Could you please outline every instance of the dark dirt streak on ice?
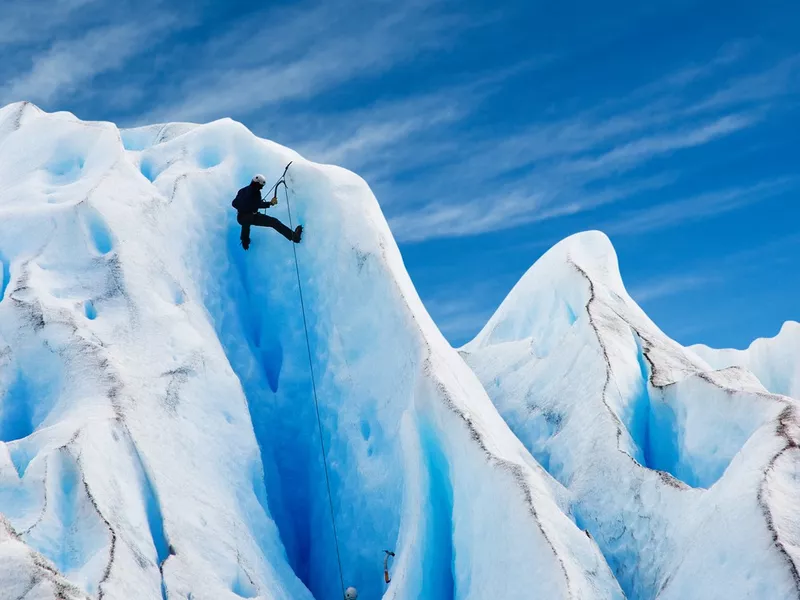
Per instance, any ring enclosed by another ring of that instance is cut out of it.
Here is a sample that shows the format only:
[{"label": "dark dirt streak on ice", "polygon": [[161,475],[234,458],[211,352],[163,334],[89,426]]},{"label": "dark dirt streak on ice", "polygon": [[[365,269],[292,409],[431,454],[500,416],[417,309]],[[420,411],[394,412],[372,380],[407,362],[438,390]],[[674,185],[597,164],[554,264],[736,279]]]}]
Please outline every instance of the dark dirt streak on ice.
[{"label": "dark dirt streak on ice", "polygon": [[[592,311],[592,307],[596,299],[594,283],[585,270],[569,258],[568,263],[585,279],[589,286],[590,296],[585,306],[590,325],[594,331],[602,352],[606,367],[606,375],[601,398],[604,405],[615,423],[617,443],[617,450],[629,459],[638,467],[657,473],[664,483],[678,489],[690,489],[687,485],[677,479],[667,472],[648,468],[641,464],[626,452],[620,448],[620,442],[623,424],[609,406],[606,399],[613,375],[610,360],[607,349]],[[614,311],[631,329],[637,335],[647,344],[642,344],[642,354],[650,367],[650,384],[659,387],[652,383],[655,366],[649,356],[649,341],[643,336],[626,320],[620,315]]]},{"label": "dark dirt streak on ice", "polygon": [[558,561],[566,584],[568,597],[574,598],[571,581],[563,561],[542,525],[533,501],[533,496],[527,483],[522,468],[518,465],[496,456],[490,451],[483,438],[469,417],[462,412],[456,405],[446,387],[435,375],[430,358],[431,351],[426,341],[426,345],[429,355],[424,362],[423,371],[435,384],[440,395],[443,399],[447,408],[461,419],[468,430],[472,440],[476,442],[483,452],[489,463],[510,474],[522,493],[523,499],[530,515],[536,524],[538,529]]},{"label": "dark dirt streak on ice", "polygon": [[43,478],[43,490],[44,494],[43,505],[39,515],[35,522],[21,533],[21,535],[26,535],[29,533],[39,525],[45,516],[48,506],[48,501],[47,485],[46,485],[49,467],[49,462],[48,457],[45,457],[44,473]]},{"label": "dark dirt streak on ice", "polygon": [[[98,591],[97,600],[102,600],[104,596],[103,585],[110,577],[114,559],[116,553],[117,535],[111,524],[105,517],[101,511],[85,477],[81,456],[80,452],[74,453],[71,448],[77,440],[81,432],[79,428],[68,442],[55,449],[56,452],[64,452],[76,462],[85,493],[96,513],[106,526],[110,535],[110,543],[109,558],[102,577],[98,585]],[[39,557],[38,553],[34,553],[35,564],[56,576],[63,577],[61,573]],[[37,522],[22,533],[23,536],[33,530],[41,521],[47,506],[46,484],[45,487],[45,504]],[[72,591],[68,587],[54,581],[55,585],[66,591]],[[58,598],[67,599],[60,590]],[[23,599],[33,588],[22,596]],[[15,537],[21,538],[14,532]]]},{"label": "dark dirt streak on ice", "polygon": [[[48,581],[54,585],[56,594],[55,600],[73,600],[78,597],[90,600],[84,592],[65,578],[48,560],[39,553],[30,548],[28,556],[38,570],[31,575],[29,588],[15,600],[24,600],[28,595],[41,582]],[[21,534],[17,533],[11,525],[0,514],[0,524],[5,527],[13,539],[24,544]]]},{"label": "dark dirt streak on ice", "polygon": [[169,379],[164,400],[164,407],[172,413],[175,413],[180,402],[180,390],[196,372],[192,365],[183,365],[179,367],[162,373],[161,376]]},{"label": "dark dirt streak on ice", "polygon": [[[757,496],[757,500],[772,538],[773,544],[779,552],[789,568],[798,598],[800,598],[800,570],[787,550],[775,526],[770,506],[765,498],[768,494],[767,481],[770,474],[774,469],[776,461],[785,453],[792,450],[800,450],[800,443],[792,437],[788,430],[788,420],[800,424],[793,404],[786,403],[786,407],[779,417],[776,434],[786,440],[786,444],[770,461],[763,474],[762,482]],[[646,468],[638,463],[635,459],[619,448],[619,441],[622,433],[620,421],[611,410],[605,399],[612,375],[610,362],[606,348],[592,314],[591,306],[595,299],[594,283],[585,271],[570,259],[569,263],[587,280],[590,290],[590,297],[586,305],[590,323],[595,332],[606,362],[606,379],[603,391],[603,402],[617,425],[617,436],[618,450],[633,461],[639,467]],[[642,341],[642,354],[650,367],[649,384],[658,389],[663,389],[673,384],[662,385],[655,382],[657,366],[649,354],[653,344],[640,330],[611,307],[609,307]],[[690,488],[665,471],[654,470],[661,478],[664,483],[681,490]],[[695,372],[695,376],[727,393],[732,393],[736,391],[720,384],[703,372]],[[774,401],[781,401],[780,397],[769,393],[753,392],[753,396]],[[671,582],[671,575],[668,575],[656,594],[657,599]]]},{"label": "dark dirt streak on ice", "polygon": [[111,540],[110,542],[109,557],[101,579],[98,584],[98,589],[97,600],[103,600],[105,593],[103,587],[110,577],[116,554],[117,538],[117,534],[111,524],[101,511],[85,477],[81,454],[74,455],[67,447],[67,450],[77,463],[82,483],[87,496],[95,511],[105,525],[109,532]]},{"label": "dark dirt streak on ice", "polygon": [[[524,472],[520,466],[495,456],[489,449],[482,436],[468,416],[459,409],[443,383],[433,373],[431,358],[433,352],[415,315],[396,278],[390,276],[390,280],[394,285],[398,295],[412,320],[427,352],[423,365],[423,372],[434,382],[447,408],[462,420],[469,432],[471,439],[480,447],[487,459],[488,463],[510,474],[520,491],[529,513],[559,563],[567,590],[567,598],[576,598],[575,594],[572,588],[572,583],[563,560],[544,529],[533,501],[533,495],[525,479]],[[381,239],[379,245],[384,265],[392,264],[386,254],[385,240]]]},{"label": "dark dirt streak on ice", "polygon": [[761,509],[772,538],[773,544],[789,567],[798,597],[800,599],[800,571],[783,543],[775,526],[774,519],[767,497],[769,493],[767,486],[769,476],[774,470],[775,464],[780,457],[787,452],[800,450],[800,445],[789,431],[790,420],[794,426],[798,426],[797,414],[793,405],[789,404],[782,412],[778,418],[778,424],[775,433],[786,441],[785,446],[772,458],[764,472],[757,496],[757,501]]},{"label": "dark dirt streak on ice", "polygon": [[[423,364],[423,372],[434,382],[447,408],[462,420],[469,432],[471,439],[478,444],[490,464],[510,474],[519,488],[529,513],[546,542],[559,563],[567,590],[567,598],[574,598],[575,594],[572,588],[572,583],[563,560],[544,529],[533,501],[533,495],[525,479],[525,475],[520,466],[495,456],[489,449],[480,433],[467,415],[458,408],[443,383],[434,375],[431,360],[433,352],[416,317],[396,279],[392,276],[390,280],[394,285],[425,346],[427,354]],[[385,240],[380,240],[379,245],[384,266],[391,264],[386,254]]]},{"label": "dark dirt streak on ice", "polygon": [[29,556],[35,565],[40,570],[31,574],[28,588],[18,597],[14,600],[25,600],[28,596],[38,585],[44,581],[48,581],[54,585],[56,594],[55,600],[73,600],[78,597],[89,599],[80,589],[69,583],[64,583],[58,579],[65,579],[59,572],[55,570],[37,553],[31,552]]},{"label": "dark dirt streak on ice", "polygon": [[[658,474],[663,483],[680,490],[689,490],[687,486],[668,473],[653,469],[648,469],[631,456],[620,447],[623,425],[619,418],[610,407],[606,399],[613,376],[609,354],[592,310],[596,297],[594,282],[585,270],[568,257],[567,263],[575,269],[585,280],[589,287],[589,298],[585,305],[585,310],[588,316],[589,323],[593,330],[602,351],[606,374],[601,396],[601,400],[614,423],[616,430],[616,441],[617,451],[631,461],[634,466],[646,471],[650,470]],[[651,378],[653,371],[653,366],[643,346],[642,354],[651,366]],[[627,528],[623,524],[623,530],[617,539],[623,536]]]},{"label": "dark dirt streak on ice", "polygon": [[123,417],[117,420],[130,446],[131,452],[143,477],[145,486],[143,502],[146,514],[151,537],[156,553],[156,561],[159,571],[162,597],[166,600],[168,596],[166,584],[164,577],[164,569],[169,558],[177,554],[173,545],[170,540],[164,523],[163,512],[160,501],[157,497],[154,484],[150,475],[145,468],[145,464],[138,447],[135,442],[132,434]]},{"label": "dark dirt streak on ice", "polygon": [[[56,352],[45,340],[45,346],[69,361],[72,357],[63,355],[73,352],[78,356],[82,356],[95,364],[100,373],[98,380],[106,385],[106,394],[117,420],[124,425],[124,410],[120,402],[119,396],[123,387],[119,377],[112,369],[109,359],[102,355],[102,345],[92,343],[78,336],[79,329],[72,319],[49,318],[38,300],[19,299],[13,296],[28,290],[29,269],[29,261],[23,264],[18,283],[10,297],[34,332],[42,331],[48,324],[58,323],[71,327],[73,339],[60,350]],[[118,536],[113,526],[101,511],[86,479],[80,451],[73,453],[72,449],[82,430],[78,429],[67,443],[55,450],[66,452],[76,461],[85,492],[93,508],[108,530],[110,537],[109,557],[98,585],[97,600],[103,600],[105,594],[104,585],[110,578],[115,559]],[[108,271],[105,297],[109,298],[122,295],[127,301],[131,325],[135,327],[137,314],[126,294],[123,277],[118,258],[115,254],[111,259],[99,259],[107,263]],[[37,523],[41,521],[42,515]]]},{"label": "dark dirt streak on ice", "polygon": [[250,574],[245,567],[243,563],[241,558],[241,554],[237,546],[236,552],[236,556],[237,564],[243,573],[244,573],[253,589],[256,589],[258,594],[260,595],[259,587],[253,579]]},{"label": "dark dirt streak on ice", "polygon": [[[774,546],[779,552],[789,568],[798,598],[800,598],[800,570],[787,550],[775,526],[771,508],[767,499],[768,493],[767,485],[769,476],[773,471],[776,462],[785,453],[792,450],[800,450],[800,443],[792,437],[789,431],[789,422],[793,421],[797,425],[799,421],[794,406],[790,403],[773,394],[761,392],[749,392],[749,394],[763,400],[784,402],[786,406],[779,416],[775,434],[783,438],[786,442],[785,446],[773,456],[765,469],[756,499],[763,515]],[[643,355],[647,361],[651,371],[650,384],[656,388],[663,389],[675,384],[659,385],[654,382],[656,367],[654,362],[649,356],[648,350],[652,347],[652,343],[632,324],[628,323],[634,333],[643,341]],[[696,372],[695,376],[709,384],[729,394],[739,391],[722,385],[707,374],[702,372]],[[656,598],[669,586],[669,576],[657,593]],[[671,474],[663,473],[671,478]],[[623,317],[614,311],[621,319]]]}]

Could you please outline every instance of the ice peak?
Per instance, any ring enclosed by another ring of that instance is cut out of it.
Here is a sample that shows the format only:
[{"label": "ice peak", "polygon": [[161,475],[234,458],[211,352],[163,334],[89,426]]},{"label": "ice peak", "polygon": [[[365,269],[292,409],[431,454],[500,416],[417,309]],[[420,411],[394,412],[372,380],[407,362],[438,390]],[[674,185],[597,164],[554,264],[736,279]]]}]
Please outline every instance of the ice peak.
[{"label": "ice peak", "polygon": [[776,336],[756,339],[745,350],[731,349],[715,349],[705,345],[696,345],[689,348],[715,368],[742,367],[752,371],[761,382],[763,386],[772,392],[800,399],[800,323],[793,321],[785,321]]},{"label": "ice peak", "polygon": [[[504,419],[539,463],[571,492],[576,519],[598,542],[628,598],[741,598],[760,595],[762,586],[774,598],[796,598],[800,588],[797,561],[792,549],[798,547],[797,510],[787,499],[798,490],[794,474],[798,467],[796,432],[800,418],[795,401],[765,391],[800,394],[800,345],[791,339],[797,325],[785,325],[778,337],[755,342],[748,351],[688,351],[663,333],[624,291],[612,245],[603,234],[592,232],[565,239],[540,258],[518,283],[477,338],[464,347],[463,356],[478,375]],[[714,558],[740,548],[746,564]],[[756,557],[747,553],[756,539],[770,549]]]},{"label": "ice peak", "polygon": [[[557,484],[540,469],[503,422],[474,374],[434,327],[415,291],[379,206],[364,180],[345,170],[313,163],[227,119],[204,125],[164,124],[126,130],[37,111],[20,104],[0,111],[0,509],[18,536],[11,545],[0,540],[0,590],[50,600],[57,597],[29,559],[12,562],[11,557],[35,556],[75,585],[82,596],[111,600],[186,597],[272,597],[283,600],[341,600],[341,580],[358,588],[363,598],[547,597],[620,598],[619,587],[593,542],[574,525]],[[241,228],[230,200],[257,172],[274,182],[291,159],[287,190],[268,214],[286,223],[305,225],[303,243],[295,246],[270,230],[251,231],[252,245],[246,253],[240,245]],[[385,589],[379,560],[387,547],[397,553],[391,587]],[[330,467],[330,492],[326,488],[325,465]]]},{"label": "ice peak", "polygon": [[627,298],[620,274],[616,252],[609,238],[602,231],[588,231],[575,234],[557,243],[535,262],[514,287],[487,324],[474,340],[464,347],[464,351],[471,351],[478,347],[493,344],[531,339],[534,344],[548,345],[548,338],[557,337],[583,313],[591,294],[603,290]]}]

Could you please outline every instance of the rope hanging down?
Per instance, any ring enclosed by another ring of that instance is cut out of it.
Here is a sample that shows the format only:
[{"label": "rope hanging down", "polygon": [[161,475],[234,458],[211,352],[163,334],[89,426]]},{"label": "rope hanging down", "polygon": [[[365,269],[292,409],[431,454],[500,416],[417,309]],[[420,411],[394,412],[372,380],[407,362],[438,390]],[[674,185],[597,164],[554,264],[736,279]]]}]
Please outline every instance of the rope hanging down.
[{"label": "rope hanging down", "polygon": [[[327,460],[327,456],[323,436],[323,431],[316,387],[307,321],[297,255],[296,244],[292,244],[303,322],[307,348],[312,387],[319,433],[330,512],[341,588],[343,599],[345,595],[345,588],[339,544]],[[274,191],[273,199],[277,199],[278,187],[283,183],[285,195],[290,228],[294,229],[287,185],[285,180],[288,170],[292,163],[291,161],[286,167],[283,174],[270,191]]]}]

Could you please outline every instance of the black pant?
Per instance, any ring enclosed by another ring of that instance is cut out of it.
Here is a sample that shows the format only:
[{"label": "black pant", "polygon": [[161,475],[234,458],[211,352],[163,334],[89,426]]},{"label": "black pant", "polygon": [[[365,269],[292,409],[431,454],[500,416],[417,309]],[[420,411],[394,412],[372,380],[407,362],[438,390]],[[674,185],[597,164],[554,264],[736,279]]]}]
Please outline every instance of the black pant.
[{"label": "black pant", "polygon": [[238,223],[242,226],[241,233],[241,240],[250,240],[250,228],[252,225],[260,227],[271,227],[277,231],[289,240],[293,240],[293,231],[276,218],[260,213],[255,213],[251,214],[245,213],[238,213],[237,218]]}]

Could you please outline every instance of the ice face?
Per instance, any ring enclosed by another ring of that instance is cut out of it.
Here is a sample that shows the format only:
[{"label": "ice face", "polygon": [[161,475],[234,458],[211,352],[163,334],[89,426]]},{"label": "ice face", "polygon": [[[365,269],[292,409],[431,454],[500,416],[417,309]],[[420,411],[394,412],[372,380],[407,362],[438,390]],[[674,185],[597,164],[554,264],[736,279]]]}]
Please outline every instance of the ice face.
[{"label": "ice face", "polygon": [[[418,298],[376,200],[362,179],[342,169],[310,163],[290,150],[255,137],[240,124],[225,120],[202,126],[175,124],[120,131],[113,124],[83,122],[66,113],[48,115],[26,103],[0,109],[0,256],[3,291],[0,312],[0,509],[4,517],[0,549],[0,588],[28,598],[99,598],[110,599],[341,598],[345,586],[357,587],[361,598],[434,599],[543,598],[622,598],[622,592],[596,542],[577,525],[572,493],[540,466],[503,421],[474,373],[440,335]],[[251,250],[243,252],[231,199],[256,171],[276,178],[290,160],[289,189],[271,215],[306,226],[304,241],[295,248],[271,230],[253,229]],[[383,583],[383,550],[396,550],[390,586]],[[301,312],[298,282],[302,287],[305,315]]]},{"label": "ice face", "polygon": [[587,529],[597,541],[628,598],[796,598],[800,590],[796,551],[800,538],[797,508],[787,499],[794,489],[798,465],[797,406],[788,398],[769,394],[752,374],[740,368],[713,369],[697,355],[666,337],[628,296],[621,281],[612,245],[602,233],[590,232],[564,240],[538,261],[515,287],[480,334],[461,350],[510,427],[540,464],[569,491],[577,524]]},{"label": "ice face", "polygon": [[800,323],[790,321],[785,323],[778,334],[772,338],[763,338],[755,341],[745,350],[724,349],[718,350],[702,345],[693,346],[689,349],[716,368],[741,367],[750,371],[756,376],[766,389],[774,393],[789,396],[800,400]]},{"label": "ice face", "polygon": [[[795,401],[763,389],[796,396],[791,323],[776,343],[756,343],[747,355],[684,349],[664,335],[626,294],[608,238],[594,231],[564,240],[530,269],[477,338],[458,353],[447,344],[421,304],[373,194],[359,177],[336,167],[316,165],[226,119],[209,125],[169,124],[119,131],[113,124],[83,122],[66,113],[46,114],[27,103],[0,108],[0,589],[15,598],[210,599],[230,598],[335,599],[352,585],[362,598],[422,599],[547,598],[797,598],[797,481],[798,430]],[[295,247],[271,230],[253,229],[251,250],[242,251],[231,198],[258,171],[276,179],[291,159],[287,192],[270,214],[306,230],[303,243]],[[388,587],[382,579],[385,549],[396,551]]]}]

